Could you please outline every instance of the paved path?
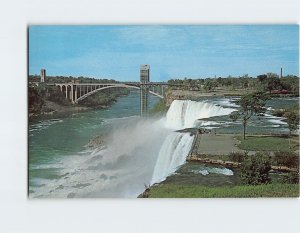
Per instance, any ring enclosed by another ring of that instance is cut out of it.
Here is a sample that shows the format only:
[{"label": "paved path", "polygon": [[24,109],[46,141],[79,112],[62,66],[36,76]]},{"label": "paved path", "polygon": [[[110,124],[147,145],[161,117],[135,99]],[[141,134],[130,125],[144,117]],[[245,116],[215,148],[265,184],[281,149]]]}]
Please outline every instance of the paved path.
[{"label": "paved path", "polygon": [[238,140],[234,139],[234,135],[224,134],[216,135],[212,133],[210,134],[206,134],[198,135],[197,141],[195,142],[195,146],[193,151],[192,154],[199,155],[203,154],[208,155],[226,155],[231,153],[232,152],[243,152],[243,150],[237,148]]}]

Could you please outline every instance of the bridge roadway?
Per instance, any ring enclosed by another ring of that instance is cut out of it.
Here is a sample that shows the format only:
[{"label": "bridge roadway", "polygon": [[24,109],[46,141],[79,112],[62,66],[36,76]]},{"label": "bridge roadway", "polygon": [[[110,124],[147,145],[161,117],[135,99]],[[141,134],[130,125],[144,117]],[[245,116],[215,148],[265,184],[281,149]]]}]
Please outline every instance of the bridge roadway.
[{"label": "bridge roadway", "polygon": [[67,83],[59,83],[51,84],[47,83],[47,85],[54,85],[58,86],[63,85],[77,85],[84,86],[101,85],[106,85],[106,86],[111,85],[122,84],[127,85],[142,86],[140,85],[151,86],[167,86],[171,85],[165,82],[150,82],[146,83],[136,82],[123,82],[105,83],[85,83],[73,82],[69,82]]},{"label": "bridge roadway", "polygon": [[169,84],[164,82],[150,82],[146,83],[136,82],[125,82],[103,83],[87,83],[71,82],[66,83],[55,83],[54,86],[59,86],[61,91],[65,96],[68,99],[73,103],[77,103],[82,100],[91,95],[99,91],[111,88],[127,88],[138,89],[142,91],[145,87],[149,93],[154,95],[160,98],[164,98],[164,88]]},{"label": "bridge roadway", "polygon": [[100,83],[81,83],[77,81],[73,80],[73,81],[65,83],[49,83],[33,82],[29,82],[29,86],[37,86],[43,84],[49,86],[58,86],[63,94],[65,95],[66,99],[70,100],[73,104],[77,104],[78,102],[99,91],[111,88],[129,88],[136,89],[140,90],[141,100],[141,115],[147,115],[148,107],[148,94],[151,94],[163,99],[165,93],[164,89],[168,86],[183,86],[176,84],[170,84],[166,82],[133,82],[129,81],[125,82]]}]

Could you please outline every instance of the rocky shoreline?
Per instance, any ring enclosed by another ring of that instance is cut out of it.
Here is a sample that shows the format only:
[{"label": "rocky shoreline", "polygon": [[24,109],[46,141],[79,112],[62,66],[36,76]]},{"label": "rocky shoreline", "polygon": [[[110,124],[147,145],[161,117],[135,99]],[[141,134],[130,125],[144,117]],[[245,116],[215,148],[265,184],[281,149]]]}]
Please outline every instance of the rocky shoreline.
[{"label": "rocky shoreline", "polygon": [[[45,100],[45,103],[43,107],[42,108],[40,113],[35,113],[30,111],[30,108],[28,113],[29,119],[31,119],[36,117],[45,116],[52,116],[61,115],[70,114],[88,111],[96,108],[74,105],[60,105],[56,103],[51,101]],[[104,109],[110,107],[109,105],[100,105],[102,106],[97,106],[97,108],[102,109]]]}]

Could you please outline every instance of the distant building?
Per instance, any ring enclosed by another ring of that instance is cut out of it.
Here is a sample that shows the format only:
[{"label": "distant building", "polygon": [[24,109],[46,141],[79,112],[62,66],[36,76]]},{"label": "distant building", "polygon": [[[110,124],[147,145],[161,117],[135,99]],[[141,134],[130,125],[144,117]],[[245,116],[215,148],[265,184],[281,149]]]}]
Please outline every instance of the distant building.
[{"label": "distant building", "polygon": [[141,65],[140,68],[140,82],[143,83],[148,83],[150,79],[150,66],[148,65]]},{"label": "distant building", "polygon": [[46,70],[45,69],[41,69],[41,82],[45,82],[46,76]]},{"label": "distant building", "polygon": [[140,68],[140,84],[141,82],[140,91],[140,107],[141,105],[140,114],[143,118],[144,117],[148,115],[148,105],[149,99],[148,100],[149,91],[149,87],[146,85],[142,85],[149,83],[150,79],[150,66],[148,65],[141,65]]}]

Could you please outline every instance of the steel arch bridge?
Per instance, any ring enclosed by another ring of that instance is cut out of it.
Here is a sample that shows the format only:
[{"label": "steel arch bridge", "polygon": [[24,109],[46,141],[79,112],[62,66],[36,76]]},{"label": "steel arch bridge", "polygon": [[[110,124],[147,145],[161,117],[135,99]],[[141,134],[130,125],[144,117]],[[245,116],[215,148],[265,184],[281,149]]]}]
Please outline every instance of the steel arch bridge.
[{"label": "steel arch bridge", "polygon": [[132,82],[100,83],[80,83],[72,82],[70,83],[55,83],[56,86],[60,87],[61,92],[65,95],[66,99],[70,100],[74,105],[91,95],[98,92],[106,89],[115,88],[124,88],[135,89],[140,90],[141,100],[141,115],[148,111],[148,101],[147,99],[148,93],[163,99],[165,91],[164,90],[169,84],[162,82],[149,82],[145,83],[137,82]]}]

